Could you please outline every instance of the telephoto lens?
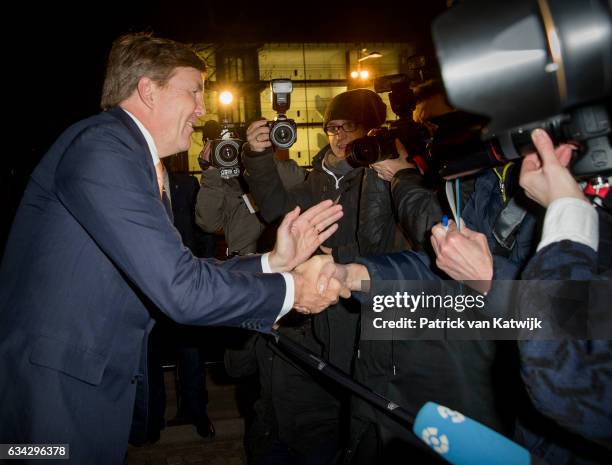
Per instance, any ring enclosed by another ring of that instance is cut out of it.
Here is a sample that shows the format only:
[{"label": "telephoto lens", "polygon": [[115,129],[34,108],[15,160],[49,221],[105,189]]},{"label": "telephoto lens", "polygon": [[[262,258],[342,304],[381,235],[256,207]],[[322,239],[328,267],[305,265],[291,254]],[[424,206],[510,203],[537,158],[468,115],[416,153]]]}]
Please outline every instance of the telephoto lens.
[{"label": "telephoto lens", "polygon": [[395,140],[398,136],[397,131],[383,127],[371,130],[366,137],[358,138],[347,145],[346,150],[347,155],[346,159],[349,164],[354,167],[358,167],[362,166],[366,167],[372,164],[387,159],[399,157],[395,144]]}]

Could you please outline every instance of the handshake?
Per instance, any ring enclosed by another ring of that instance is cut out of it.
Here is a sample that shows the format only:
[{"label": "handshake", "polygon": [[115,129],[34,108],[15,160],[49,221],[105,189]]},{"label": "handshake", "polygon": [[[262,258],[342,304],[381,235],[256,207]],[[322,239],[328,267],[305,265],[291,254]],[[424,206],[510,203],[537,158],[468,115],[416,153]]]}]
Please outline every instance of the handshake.
[{"label": "handshake", "polygon": [[277,232],[277,239],[274,249],[268,256],[268,262],[272,272],[291,272],[294,285],[294,308],[301,313],[308,314],[319,313],[331,305],[337,303],[339,297],[349,298],[352,290],[358,290],[361,283],[356,280],[365,276],[350,272],[361,265],[344,266],[335,264],[331,255],[318,255],[312,256],[325,240],[335,233],[338,228],[337,222],[343,214],[341,205],[337,205],[329,199],[312,207],[300,215],[299,206],[285,216]]}]

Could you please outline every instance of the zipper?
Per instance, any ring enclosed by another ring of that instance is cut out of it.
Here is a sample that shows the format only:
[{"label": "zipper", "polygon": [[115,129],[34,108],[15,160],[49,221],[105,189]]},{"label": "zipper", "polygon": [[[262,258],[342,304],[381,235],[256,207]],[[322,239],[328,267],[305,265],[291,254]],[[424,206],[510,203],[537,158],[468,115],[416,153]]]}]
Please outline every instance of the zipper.
[{"label": "zipper", "polygon": [[503,167],[501,175],[496,168],[492,168],[494,172],[498,178],[498,183],[502,200],[502,204],[505,206],[507,202],[507,195],[505,183],[508,170],[513,163],[514,162],[509,162]]},{"label": "zipper", "polygon": [[323,160],[322,159],[321,165],[323,170],[328,174],[332,176],[335,181],[335,187],[337,191],[339,188],[339,182],[345,177],[343,176],[342,176],[338,178],[336,176],[333,172],[326,168]]}]

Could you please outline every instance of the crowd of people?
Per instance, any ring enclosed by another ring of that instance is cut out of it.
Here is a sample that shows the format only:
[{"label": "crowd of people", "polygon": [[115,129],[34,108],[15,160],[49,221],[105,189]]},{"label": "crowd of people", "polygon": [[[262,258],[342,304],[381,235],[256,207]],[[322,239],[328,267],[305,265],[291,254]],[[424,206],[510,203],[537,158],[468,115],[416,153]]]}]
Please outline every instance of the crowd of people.
[{"label": "crowd of people", "polygon": [[[469,175],[455,194],[463,206],[461,216],[442,225],[441,217],[453,214],[442,182],[424,174],[400,140],[395,141],[399,156],[362,167],[347,162],[349,144],[385,123],[388,109],[378,94],[365,88],[337,94],[326,107],[322,125],[329,142],[314,159],[308,173],[292,162],[277,160],[265,119],[250,123],[242,155],[244,179],[222,179],[214,166],[203,171],[199,191],[192,178],[184,180],[188,194],[177,192],[179,181],[164,171],[161,159],[188,149],[194,127],[203,115],[204,63],[188,46],[146,34],[129,34],[112,44],[101,101],[103,112],[69,127],[50,149],[32,175],[13,225],[0,270],[0,444],[70,444],[71,463],[123,463],[131,430],[133,443],[160,433],[159,416],[146,418],[158,407],[146,400],[156,393],[148,337],[159,314],[184,326],[234,326],[250,332],[224,354],[227,372],[234,376],[257,375],[259,388],[245,434],[246,452],[250,465],[287,464],[444,463],[404,425],[301,362],[274,342],[273,332],[292,339],[360,383],[414,413],[429,400],[460,412],[517,442],[549,464],[605,464],[612,455],[612,341],[569,338],[541,341],[361,339],[360,316],[365,281],[451,281],[475,285],[474,292],[511,306],[506,280],[545,280],[550,315],[566,297],[562,280],[591,280],[610,284],[612,206],[609,194],[596,208],[568,169],[574,147],[564,143],[556,147],[543,129],[531,133],[536,151],[519,160]],[[413,119],[427,129],[432,140],[459,120],[462,114],[447,102],[441,82],[431,81],[413,87],[418,102]],[[228,259],[219,261],[196,251],[192,232],[178,224],[182,199],[188,222],[209,233],[224,231]],[[205,389],[198,378],[194,394],[185,393],[182,412],[204,437],[215,433],[197,394]],[[201,373],[201,363],[191,344],[181,344],[185,369]],[[511,301],[518,309],[533,306],[526,291]],[[244,203],[247,190],[259,211]],[[277,238],[269,247],[261,234]],[[137,420],[145,434],[134,435]]]}]

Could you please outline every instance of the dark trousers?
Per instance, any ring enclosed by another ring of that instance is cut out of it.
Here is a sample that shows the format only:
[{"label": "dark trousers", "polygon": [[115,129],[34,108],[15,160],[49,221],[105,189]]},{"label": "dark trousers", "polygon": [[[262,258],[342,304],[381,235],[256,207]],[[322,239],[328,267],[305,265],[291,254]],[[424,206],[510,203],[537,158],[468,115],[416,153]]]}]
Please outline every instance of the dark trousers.
[{"label": "dark trousers", "polygon": [[199,328],[184,327],[170,322],[164,322],[156,324],[149,341],[148,375],[149,385],[148,417],[147,428],[148,433],[159,432],[165,425],[166,396],[164,380],[163,365],[176,364],[178,380],[178,408],[176,422],[181,423],[205,424],[208,420],[207,413],[208,393],[206,385],[204,349],[195,342],[203,339],[201,335],[190,333],[197,332]]}]

